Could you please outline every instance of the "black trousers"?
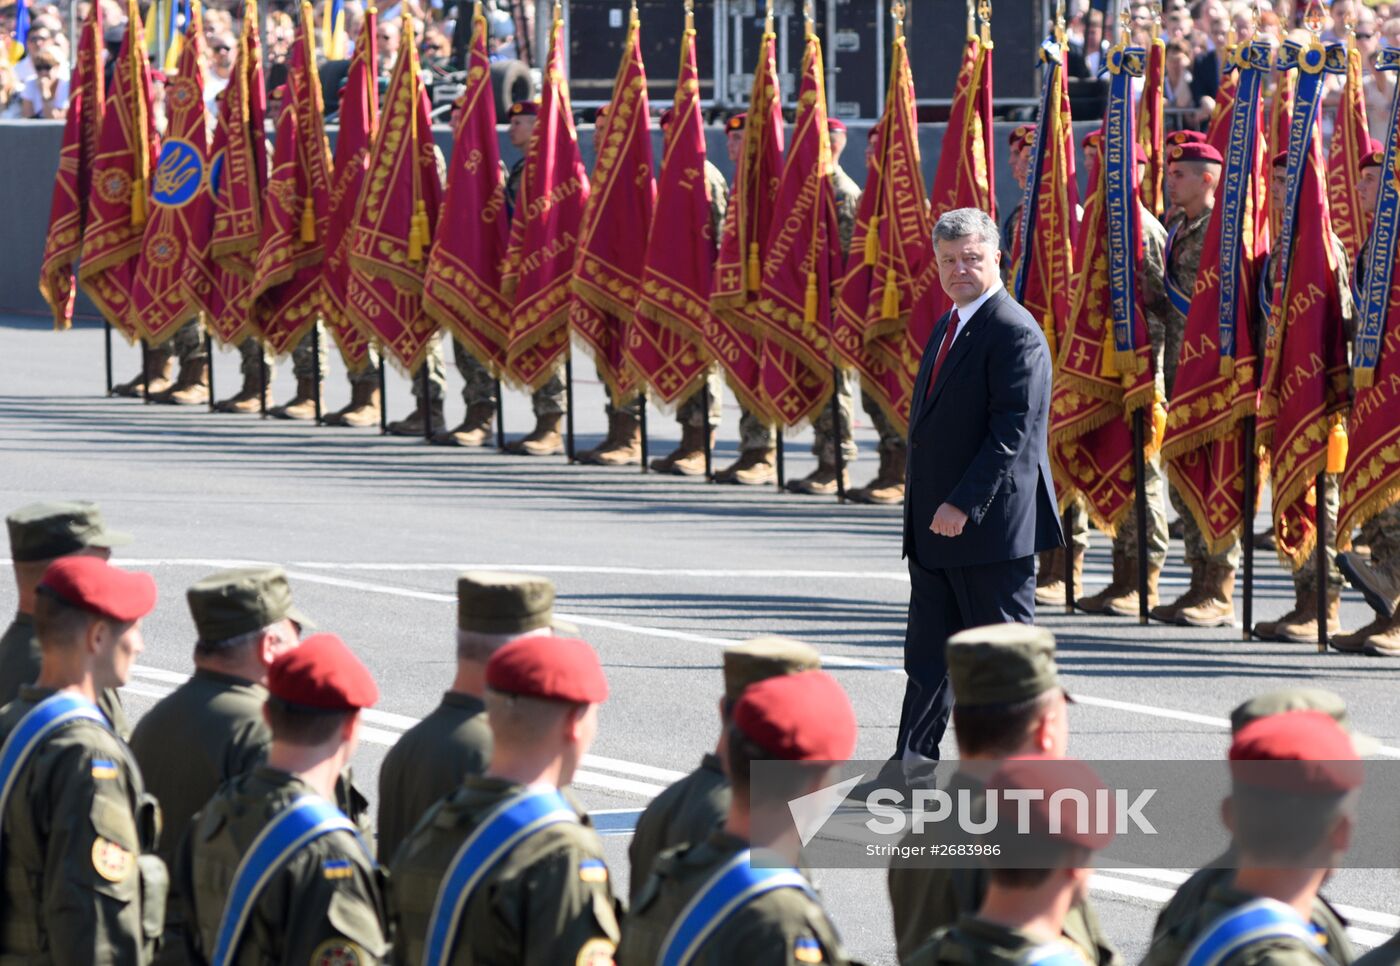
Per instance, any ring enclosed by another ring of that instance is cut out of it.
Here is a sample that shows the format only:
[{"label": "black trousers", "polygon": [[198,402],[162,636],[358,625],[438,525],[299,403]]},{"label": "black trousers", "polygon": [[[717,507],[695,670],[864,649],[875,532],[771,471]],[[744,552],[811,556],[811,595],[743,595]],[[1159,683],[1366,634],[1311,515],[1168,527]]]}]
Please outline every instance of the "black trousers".
[{"label": "black trousers", "polygon": [[966,629],[996,623],[1034,623],[1034,555],[1006,561],[967,567],[926,569],[910,557],[911,591],[904,654],[907,682],[895,753],[897,759],[907,750],[930,759],[939,759],[939,744],[947,727],[954,701],[947,675],[946,642],[949,636]]}]

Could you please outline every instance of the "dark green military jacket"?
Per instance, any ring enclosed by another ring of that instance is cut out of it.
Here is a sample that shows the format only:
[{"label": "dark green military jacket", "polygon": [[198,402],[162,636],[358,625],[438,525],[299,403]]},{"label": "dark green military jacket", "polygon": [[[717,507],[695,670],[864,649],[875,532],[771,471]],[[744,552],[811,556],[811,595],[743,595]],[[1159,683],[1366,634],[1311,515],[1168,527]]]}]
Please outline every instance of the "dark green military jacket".
[{"label": "dark green military jacket", "polygon": [[[154,800],[145,793],[141,774],[120,739],[104,727],[90,721],[76,721],[53,732],[19,772],[0,823],[0,878],[4,894],[0,906],[0,961],[30,964],[148,964],[161,934],[168,881],[166,866],[152,853],[161,821]],[[23,685],[17,698],[0,710],[0,746],[26,714],[55,691]]]},{"label": "dark green military jacket", "polygon": [[[507,963],[529,966],[608,962],[619,937],[618,904],[612,893],[601,841],[589,824],[568,822],[548,825],[522,841],[482,880],[464,908],[449,961],[454,964]],[[441,881],[459,848],[493,809],[525,789],[519,784],[488,776],[468,776],[456,791],[433,806],[401,846],[391,866],[391,912],[395,926],[401,963],[422,964],[428,925]]]},{"label": "dark green military jacket", "polygon": [[[903,958],[909,956],[941,928],[952,926],[962,917],[976,912],[985,897],[989,880],[987,869],[976,866],[953,868],[932,868],[902,864],[897,857],[891,864],[888,879],[898,954]],[[1085,899],[1070,908],[1063,925],[1064,936],[1091,962],[1103,966],[1122,963],[1121,958],[1108,939],[1091,904]],[[965,789],[979,801],[984,789],[984,784],[964,771],[957,771],[951,779],[946,790],[953,797]],[[949,844],[949,830],[936,833],[926,830],[921,836],[909,832],[900,843],[906,846],[935,843]],[[965,836],[958,827],[951,830],[952,836]]]},{"label": "dark green military jacket", "polygon": [[432,805],[456,789],[468,774],[483,774],[489,761],[492,748],[492,735],[486,720],[484,704],[481,699],[458,692],[446,692],[438,707],[402,735],[385,756],[379,774],[378,832],[377,852],[383,862],[391,861],[402,842]]},{"label": "dark green military jacket", "polygon": [[843,257],[848,256],[855,226],[862,192],[859,186],[838,164],[833,166],[831,174],[838,222],[838,233],[841,253]]},{"label": "dark green military jacket", "polygon": [[[254,906],[232,962],[243,964],[367,966],[387,961],[390,950],[382,886],[366,844],[350,832],[336,831],[308,843],[277,871]],[[270,821],[297,798],[316,792],[292,774],[261,765],[225,784],[194,819],[180,854],[176,875],[182,895],[186,897],[188,920],[196,925],[188,934],[200,962],[212,955],[228,892],[242,857]]]},{"label": "dark green military jacket", "polygon": [[719,758],[707,752],[699,767],[658,794],[640,816],[629,848],[630,876],[629,901],[635,903],[661,853],[677,847],[703,842],[724,820],[728,812],[732,793]]},{"label": "dark green military jacket", "polygon": [[[1154,938],[1181,928],[1196,917],[1210,892],[1217,886],[1228,886],[1233,878],[1233,855],[1229,851],[1209,866],[1193,873],[1159,912],[1153,931]],[[1356,956],[1347,932],[1347,921],[1319,894],[1314,903],[1312,921],[1322,932],[1324,946],[1334,958],[1343,963],[1352,961]]]},{"label": "dark green military jacket", "polygon": [[926,942],[900,961],[906,966],[978,966],[982,964],[1019,964],[1027,961],[1032,952],[1043,948],[1052,949],[1061,944],[1071,952],[1080,953],[1061,940],[1041,941],[1021,931],[986,921],[965,913],[952,925],[941,928]]},{"label": "dark green military jacket", "polygon": [[[0,707],[19,696],[21,686],[34,683],[39,676],[41,661],[41,650],[35,631],[32,615],[18,612],[0,640]],[[125,741],[130,738],[131,728],[116,690],[106,690],[99,695],[98,704],[111,723],[116,734]]]},{"label": "dark green military jacket", "polygon": [[[1193,912],[1165,930],[1157,933],[1141,966],[1175,966],[1197,938],[1213,923],[1227,912],[1256,898],[1222,881],[1209,886]],[[1222,962],[1220,966],[1309,966],[1314,964],[1335,962],[1346,966],[1354,961],[1349,943],[1343,948],[1331,948],[1332,941],[1323,942],[1324,933],[1319,932],[1318,940],[1330,954],[1330,960],[1319,959],[1304,943],[1292,938],[1274,938],[1253,943]]]},{"label": "dark green military jacket", "polygon": [[[799,889],[781,888],[762,893],[738,909],[700,946],[691,962],[692,966],[735,966],[744,962],[764,965],[828,963],[837,966],[850,962],[837,931],[819,902]],[[616,956],[617,966],[655,966],[667,935],[687,905],[718,869],[749,844],[719,828],[698,844],[665,852],[657,861],[652,875],[623,922],[623,939]]]}]

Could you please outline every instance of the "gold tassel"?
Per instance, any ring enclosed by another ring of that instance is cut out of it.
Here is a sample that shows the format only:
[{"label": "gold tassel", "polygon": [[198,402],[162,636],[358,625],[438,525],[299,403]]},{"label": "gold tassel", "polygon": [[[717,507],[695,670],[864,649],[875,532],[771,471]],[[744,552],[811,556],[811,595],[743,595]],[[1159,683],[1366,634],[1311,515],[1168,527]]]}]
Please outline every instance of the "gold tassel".
[{"label": "gold tassel", "polygon": [[132,182],[130,204],[130,224],[134,227],[143,227],[146,223],[147,217],[144,179],[137,178]]},{"label": "gold tassel", "polygon": [[1116,350],[1113,332],[1111,325],[1105,325],[1104,334],[1101,349],[1101,363],[1099,375],[1106,378],[1117,378],[1120,373],[1116,363]]},{"label": "gold tassel", "polygon": [[309,244],[316,242],[316,223],[314,207],[311,197],[306,197],[304,201],[300,224],[300,241]]},{"label": "gold tassel", "polygon": [[1329,474],[1341,474],[1346,468],[1348,452],[1348,439],[1346,430],[1340,418],[1336,418],[1329,433],[1328,440],[1326,470]]},{"label": "gold tassel", "polygon": [[892,268],[888,270],[882,293],[880,319],[885,320],[891,320],[899,318],[900,299],[895,270]]},{"label": "gold tassel", "polygon": [[815,270],[808,272],[804,305],[804,326],[814,327],[817,321],[818,308],[819,304],[817,276]]},{"label": "gold tassel", "polygon": [[412,262],[421,261],[423,256],[423,240],[420,234],[420,227],[418,218],[416,214],[411,217],[408,238],[408,259]]},{"label": "gold tassel", "polygon": [[870,220],[864,240],[864,266],[869,267],[875,266],[878,258],[879,246],[879,215],[873,215]]},{"label": "gold tassel", "polygon": [[1222,355],[1219,360],[1219,376],[1226,379],[1233,379],[1234,373],[1234,361],[1233,357]]},{"label": "gold tassel", "polygon": [[1374,382],[1374,375],[1375,371],[1373,367],[1358,367],[1353,370],[1353,381],[1355,388],[1360,389],[1372,388]]},{"label": "gold tassel", "polygon": [[750,292],[757,293],[761,287],[761,266],[759,254],[759,246],[757,242],[750,242],[747,264],[747,287]]}]

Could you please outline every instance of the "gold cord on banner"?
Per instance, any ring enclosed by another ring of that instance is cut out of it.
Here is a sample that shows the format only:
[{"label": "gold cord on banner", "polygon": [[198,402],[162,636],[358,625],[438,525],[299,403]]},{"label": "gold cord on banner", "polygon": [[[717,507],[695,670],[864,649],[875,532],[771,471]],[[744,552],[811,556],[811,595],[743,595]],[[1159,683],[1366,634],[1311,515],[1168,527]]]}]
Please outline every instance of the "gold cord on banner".
[{"label": "gold cord on banner", "polygon": [[[308,74],[315,70],[316,60],[314,41],[311,26],[313,14],[311,4],[304,0],[301,6],[302,25],[301,30],[304,40],[304,69]],[[316,224],[315,211],[312,196],[308,193],[304,200],[300,223],[300,241],[310,245],[316,241]],[[302,82],[307,83],[309,78],[303,75]]]},{"label": "gold cord on banner", "polygon": [[408,59],[407,73],[410,140],[409,156],[414,204],[408,239],[408,260],[416,263],[422,260],[429,241],[426,208],[421,181],[422,176],[419,154],[418,112],[420,99],[418,69],[413,19],[404,15],[404,42]]},{"label": "gold cord on banner", "polygon": [[[135,176],[132,180],[130,196],[130,223],[132,227],[143,227],[147,221],[146,200],[146,183],[149,176],[149,147],[145,92],[143,83],[144,55],[135,49],[135,44],[128,40],[128,55],[132,65],[132,92],[134,133],[138,148]],[[135,0],[129,0],[129,30],[136,30],[141,24],[138,7]]]}]

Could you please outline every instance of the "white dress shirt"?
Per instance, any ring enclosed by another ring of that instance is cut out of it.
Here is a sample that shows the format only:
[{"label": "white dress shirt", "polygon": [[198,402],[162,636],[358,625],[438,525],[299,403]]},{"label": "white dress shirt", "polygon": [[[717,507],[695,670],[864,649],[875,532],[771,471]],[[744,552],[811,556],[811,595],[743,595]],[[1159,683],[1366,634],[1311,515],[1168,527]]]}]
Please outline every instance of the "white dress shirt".
[{"label": "white dress shirt", "polygon": [[991,287],[974,301],[963,307],[956,307],[957,321],[957,327],[953,336],[954,344],[965,327],[967,323],[985,303],[1003,288],[1002,282],[998,278]]}]

